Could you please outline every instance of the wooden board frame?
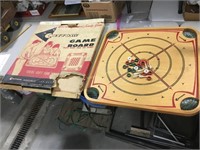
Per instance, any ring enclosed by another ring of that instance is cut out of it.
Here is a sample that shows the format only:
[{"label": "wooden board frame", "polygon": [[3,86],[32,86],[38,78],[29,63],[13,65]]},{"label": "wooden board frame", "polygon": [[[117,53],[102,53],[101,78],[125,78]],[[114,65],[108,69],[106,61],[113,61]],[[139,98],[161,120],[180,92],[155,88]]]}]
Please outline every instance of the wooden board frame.
[{"label": "wooden board frame", "polygon": [[[115,30],[107,32],[97,56],[87,81],[84,92],[85,96],[90,102],[100,104],[121,107],[125,107],[144,110],[183,116],[191,116],[196,114],[200,111],[199,96],[199,71],[200,67],[199,60],[199,48],[200,50],[199,41],[199,32],[189,27],[183,28],[151,28],[131,29]],[[138,78],[135,79],[126,77],[128,73],[124,70],[123,66],[126,63],[128,55],[135,59],[140,57],[144,58],[148,57],[148,62],[152,64],[153,67],[151,76],[152,80],[148,82],[146,79]],[[190,36],[186,33],[191,31]],[[196,37],[189,37],[194,35]]]}]

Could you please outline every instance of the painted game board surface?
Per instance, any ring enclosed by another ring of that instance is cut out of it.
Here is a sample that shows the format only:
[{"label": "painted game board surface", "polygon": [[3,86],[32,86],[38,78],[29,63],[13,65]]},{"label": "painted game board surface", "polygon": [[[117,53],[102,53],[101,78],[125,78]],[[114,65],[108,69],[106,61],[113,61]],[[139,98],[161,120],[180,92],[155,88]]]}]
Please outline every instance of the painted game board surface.
[{"label": "painted game board surface", "polygon": [[199,102],[199,37],[198,32],[193,29],[187,28],[150,28],[146,29],[139,29],[115,30],[108,32],[104,39],[89,77],[88,78],[84,93],[87,99],[94,103],[126,107],[135,108],[165,113],[187,116],[193,115],[199,112],[200,109]]},{"label": "painted game board surface", "polygon": [[53,92],[54,96],[70,97],[74,98],[78,98],[83,89],[84,81],[83,81],[89,69],[93,55],[95,51],[102,32],[104,28],[104,19],[90,19],[88,20],[60,21],[40,22],[39,26],[29,41],[20,55],[15,61],[4,78],[3,79],[3,83],[13,85],[19,85],[19,86],[37,89],[46,89]]}]

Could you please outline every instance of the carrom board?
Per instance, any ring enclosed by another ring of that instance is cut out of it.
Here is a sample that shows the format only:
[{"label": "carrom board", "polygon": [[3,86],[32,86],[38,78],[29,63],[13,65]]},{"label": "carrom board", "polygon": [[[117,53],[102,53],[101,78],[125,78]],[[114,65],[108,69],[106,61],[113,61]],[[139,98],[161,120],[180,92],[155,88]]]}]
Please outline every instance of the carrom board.
[{"label": "carrom board", "polygon": [[132,108],[184,116],[190,116],[198,113],[200,109],[199,102],[199,45],[199,36],[198,32],[190,28],[149,28],[147,29],[136,29],[114,30],[107,33],[102,44],[87,81],[84,92],[86,98],[93,103]]}]

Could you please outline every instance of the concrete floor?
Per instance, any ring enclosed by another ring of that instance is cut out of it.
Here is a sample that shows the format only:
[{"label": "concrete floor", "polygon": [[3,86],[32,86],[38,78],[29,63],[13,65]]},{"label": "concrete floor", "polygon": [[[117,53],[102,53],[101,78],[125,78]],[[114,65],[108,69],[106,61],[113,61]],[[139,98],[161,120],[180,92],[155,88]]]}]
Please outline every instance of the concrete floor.
[{"label": "concrete floor", "polygon": [[[65,103],[66,99],[56,99],[55,101],[51,102],[45,115],[38,128],[34,131],[35,135],[31,137],[26,137],[24,141],[31,138],[31,142],[28,143],[26,148],[31,149],[89,149],[139,149],[143,147],[134,144],[126,142],[108,137],[107,137],[103,131],[92,129],[79,127],[79,126],[70,125],[66,125],[58,121],[57,117],[60,110],[63,104]],[[3,144],[11,131],[17,119],[26,107],[26,105],[30,105],[31,99],[36,98],[33,96],[28,96],[19,104],[13,104],[8,101],[1,100],[1,132],[1,145]],[[31,134],[26,134],[28,136]]]},{"label": "concrete floor", "polygon": [[35,139],[31,145],[31,149],[39,149],[37,148],[46,149],[114,149],[118,148],[123,149],[136,149],[141,148],[130,143],[124,142],[105,136],[105,134],[101,131],[96,130],[87,128],[83,128],[76,126],[71,125],[67,126],[59,122],[57,119],[58,114],[62,105],[62,104],[66,101],[62,99],[58,99],[52,103],[39,129],[35,138]]},{"label": "concrete floor", "polygon": [[1,97],[0,96],[1,104],[1,115],[0,128],[1,134],[0,143],[0,147],[2,146],[5,141],[12,129],[15,125],[17,120],[23,112],[26,107],[31,105],[32,103],[30,99],[30,96],[32,100],[33,99],[36,97],[31,97],[31,95],[26,97],[22,100],[20,104],[15,103],[15,104],[10,101],[6,100]]}]

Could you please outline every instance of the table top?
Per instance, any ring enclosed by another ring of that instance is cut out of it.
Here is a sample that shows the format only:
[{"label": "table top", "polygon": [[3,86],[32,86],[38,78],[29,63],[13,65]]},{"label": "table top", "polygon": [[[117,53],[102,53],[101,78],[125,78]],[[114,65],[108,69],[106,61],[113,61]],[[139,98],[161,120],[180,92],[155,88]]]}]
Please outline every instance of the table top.
[{"label": "table top", "polygon": [[[4,76],[8,71],[11,66],[14,62],[23,49],[23,48],[26,44],[36,29],[39,24],[40,20],[62,20],[62,18],[56,19],[47,19],[48,13],[49,12],[53,9],[52,4],[49,5],[51,6],[47,8],[46,12],[44,12],[43,16],[26,19],[23,20],[21,28],[12,34],[16,34],[23,33],[3,51],[0,54],[0,59],[4,61],[0,61],[0,76]],[[180,25],[184,27],[194,27],[195,29],[200,31],[200,22],[183,22],[183,20],[181,20],[181,24],[180,23],[180,22],[176,20],[176,21],[173,20],[165,22],[165,21],[159,19],[159,18],[154,21],[142,20],[144,21],[137,21],[129,20],[127,23],[127,18],[122,18],[116,23],[107,23],[105,24],[105,28],[101,38],[100,43],[103,42],[104,37],[108,31],[115,30],[119,29],[120,30],[132,28],[139,29],[137,28],[164,27],[171,27],[175,28],[179,26]],[[32,89],[14,85],[10,86],[11,85],[1,84],[0,82],[0,88],[19,90],[31,91],[33,92],[48,93],[59,97],[61,96],[48,90],[42,89]],[[156,111],[166,113],[171,113],[171,109],[170,108],[166,108],[160,107],[161,108],[156,107],[152,109],[148,107],[135,107],[135,106],[131,108],[143,109],[152,111]],[[129,103],[128,105],[123,102],[110,102],[106,101],[106,102],[101,101],[100,103],[103,104],[112,105],[122,107],[129,107]],[[175,111],[175,114],[182,115],[186,115],[184,116],[190,115],[196,113],[199,108],[199,105],[196,109],[185,113],[182,113],[182,109],[180,112],[180,110],[172,111],[172,115]],[[165,86],[165,88],[169,86],[169,84],[166,84],[164,79],[161,83],[163,84],[158,86]],[[124,50],[127,46],[128,48],[131,46],[125,44],[124,46],[120,46]],[[179,105],[179,109],[181,101],[175,101],[175,104]],[[163,45],[158,46],[162,48],[163,48],[164,45],[167,46],[166,43]],[[163,105],[163,103],[156,103],[156,105]],[[179,92],[176,96],[182,96]],[[153,101],[152,97],[149,97],[150,101]],[[188,95],[184,93],[185,98]],[[159,102],[160,99],[155,100]],[[62,93],[62,97],[64,94],[66,93]],[[67,97],[70,97],[69,93]],[[176,67],[181,67],[177,65]],[[179,42],[178,46],[181,43]],[[168,47],[171,44],[169,43]],[[196,85],[199,86],[199,83]],[[174,45],[171,47],[175,47]],[[88,97],[88,99],[92,100]],[[156,77],[155,73],[154,76]],[[96,100],[93,101],[96,102]],[[123,16],[126,17],[128,16]],[[160,110],[162,109],[163,111]]]}]

